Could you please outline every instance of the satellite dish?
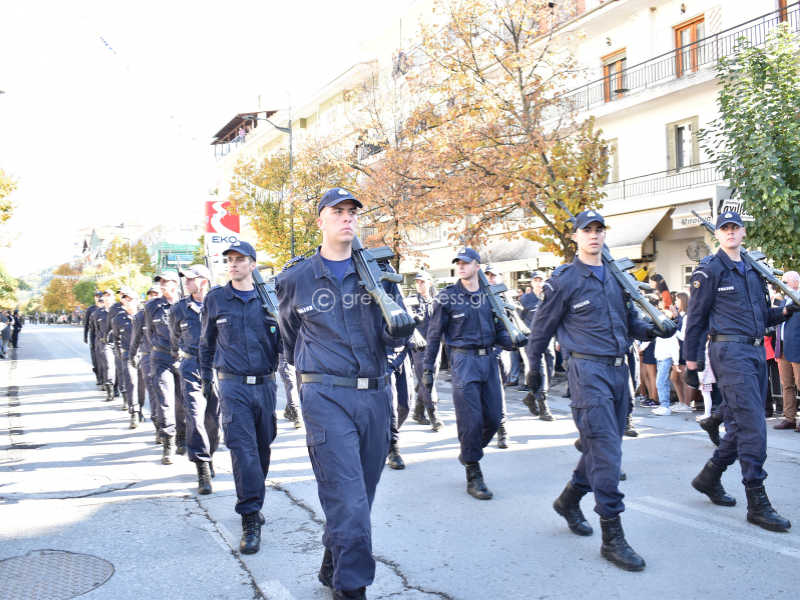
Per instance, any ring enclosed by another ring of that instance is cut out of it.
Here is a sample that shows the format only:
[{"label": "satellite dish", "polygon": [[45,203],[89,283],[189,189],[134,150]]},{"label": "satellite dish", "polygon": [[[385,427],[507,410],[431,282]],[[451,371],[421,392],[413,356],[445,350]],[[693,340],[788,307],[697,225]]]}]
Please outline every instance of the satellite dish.
[{"label": "satellite dish", "polygon": [[708,245],[701,241],[695,240],[688,245],[686,252],[688,257],[695,262],[699,262],[706,256],[711,255],[711,250]]}]

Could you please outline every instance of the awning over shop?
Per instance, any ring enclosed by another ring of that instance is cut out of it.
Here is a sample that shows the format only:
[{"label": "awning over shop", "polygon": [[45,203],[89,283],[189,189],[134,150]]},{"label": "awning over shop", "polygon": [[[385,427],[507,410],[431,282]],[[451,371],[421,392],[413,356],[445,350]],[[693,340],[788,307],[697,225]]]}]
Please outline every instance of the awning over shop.
[{"label": "awning over shop", "polygon": [[712,218],[710,205],[708,201],[702,201],[693,203],[680,205],[676,206],[674,213],[672,215],[672,221],[673,229],[679,229],[692,227],[701,225],[700,220],[691,212],[694,210],[706,220],[710,222]]},{"label": "awning over shop", "polygon": [[490,242],[480,251],[482,264],[492,263],[496,267],[505,273],[550,268],[554,268],[560,265],[564,260],[551,253],[542,252],[539,244],[525,238],[519,238],[511,240],[495,240]]},{"label": "awning over shop", "polygon": [[642,245],[671,207],[663,207],[655,209],[605,217],[607,232],[606,242],[612,254],[615,258],[627,257],[633,260],[642,258]]}]

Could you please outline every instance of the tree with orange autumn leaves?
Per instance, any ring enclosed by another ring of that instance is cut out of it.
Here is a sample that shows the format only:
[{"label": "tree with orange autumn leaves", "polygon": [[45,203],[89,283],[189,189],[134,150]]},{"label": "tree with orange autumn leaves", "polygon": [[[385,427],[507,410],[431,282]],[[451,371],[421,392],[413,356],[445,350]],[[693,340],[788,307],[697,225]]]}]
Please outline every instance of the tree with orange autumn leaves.
[{"label": "tree with orange autumn leaves", "polygon": [[[600,207],[608,160],[606,145],[591,120],[576,122],[569,112],[558,111],[560,95],[578,70],[564,40],[553,33],[553,25],[572,16],[540,0],[438,0],[432,20],[422,24],[421,36],[413,51],[397,54],[390,69],[374,63],[364,66],[354,80],[345,103],[344,130],[324,142],[307,137],[303,148],[295,154],[295,170],[291,187],[283,177],[281,188],[295,200],[295,212],[302,205],[302,225],[315,235],[316,202],[323,190],[334,186],[349,187],[365,205],[360,224],[366,233],[366,246],[389,245],[399,257],[415,254],[416,232],[430,226],[443,226],[453,240],[463,235],[469,244],[480,247],[491,234],[528,238],[569,261],[575,255],[566,213],[556,205],[561,200],[573,213]],[[287,229],[274,204],[252,212],[274,221],[259,232],[259,243],[266,249],[284,247]],[[260,165],[240,165],[239,174],[255,184],[273,159],[268,158]],[[264,186],[275,190],[280,178],[272,177]],[[304,154],[315,153],[313,161]]]}]

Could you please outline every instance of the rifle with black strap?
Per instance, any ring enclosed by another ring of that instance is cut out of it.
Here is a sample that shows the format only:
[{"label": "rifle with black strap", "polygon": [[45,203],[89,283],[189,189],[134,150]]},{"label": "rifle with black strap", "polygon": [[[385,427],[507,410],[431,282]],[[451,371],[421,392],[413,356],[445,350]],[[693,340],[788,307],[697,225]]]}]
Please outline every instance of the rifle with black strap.
[{"label": "rifle with black strap", "polygon": [[506,308],[512,308],[514,307],[506,303],[500,295],[508,290],[504,283],[491,285],[483,271],[480,267],[478,270],[478,279],[480,286],[488,301],[491,309],[495,316],[506,328],[511,338],[513,347],[516,348],[522,348],[527,344],[528,338],[515,324],[506,312]]},{"label": "rifle with black strap", "polygon": [[252,274],[253,279],[257,293],[265,309],[271,317],[278,321],[278,301],[275,289],[272,285],[266,282],[257,267]]}]

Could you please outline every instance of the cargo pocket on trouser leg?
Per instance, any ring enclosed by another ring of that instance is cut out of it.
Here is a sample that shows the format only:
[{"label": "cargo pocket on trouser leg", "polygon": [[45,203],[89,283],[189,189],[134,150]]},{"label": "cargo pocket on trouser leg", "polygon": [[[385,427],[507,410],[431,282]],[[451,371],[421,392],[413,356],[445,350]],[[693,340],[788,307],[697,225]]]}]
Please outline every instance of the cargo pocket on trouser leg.
[{"label": "cargo pocket on trouser leg", "polygon": [[336,473],[331,456],[330,449],[326,442],[326,434],[324,430],[311,427],[307,424],[306,441],[309,455],[316,480],[321,485],[326,486],[336,482]]}]

